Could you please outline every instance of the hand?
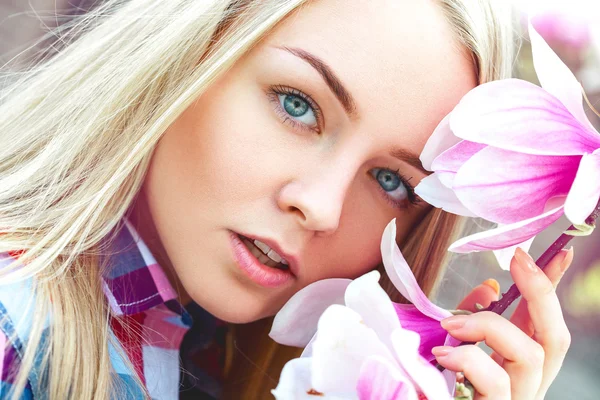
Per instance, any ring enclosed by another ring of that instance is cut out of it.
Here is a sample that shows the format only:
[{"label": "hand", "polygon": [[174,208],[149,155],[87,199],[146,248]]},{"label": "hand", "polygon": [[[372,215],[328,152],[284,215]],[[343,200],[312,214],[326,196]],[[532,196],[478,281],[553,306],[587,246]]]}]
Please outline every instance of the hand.
[{"label": "hand", "polygon": [[[454,348],[438,347],[433,350],[439,364],[450,370],[463,372],[465,376],[473,385],[476,391],[475,399],[480,400],[542,400],[559,371],[570,344],[570,334],[564,320],[560,304],[555,292],[555,287],[572,262],[573,250],[561,250],[542,272],[536,265],[529,255],[518,248],[511,262],[510,272],[523,297],[509,321],[499,315],[489,312],[454,316],[442,321],[442,325],[454,337],[462,341],[473,342],[483,341],[495,351],[490,358],[481,348],[474,345],[467,345]],[[463,306],[477,298],[482,299],[481,304],[486,305],[493,299],[489,289],[485,289],[482,284],[462,302]]]}]

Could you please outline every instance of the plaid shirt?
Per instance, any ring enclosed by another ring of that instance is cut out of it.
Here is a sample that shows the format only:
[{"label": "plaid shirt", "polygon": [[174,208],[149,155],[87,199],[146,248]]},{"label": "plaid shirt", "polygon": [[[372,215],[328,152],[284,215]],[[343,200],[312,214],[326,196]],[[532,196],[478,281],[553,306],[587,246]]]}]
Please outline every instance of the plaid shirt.
[{"label": "plaid shirt", "polygon": [[[193,303],[187,312],[176,299],[177,295],[163,271],[130,223],[126,223],[111,243],[108,266],[102,280],[103,290],[112,311],[110,334],[115,338],[116,348],[109,341],[109,352],[112,365],[117,375],[120,398],[133,399],[143,399],[143,392],[135,382],[134,373],[141,379],[152,399],[177,399],[182,385],[188,397],[211,399],[218,397],[220,388],[219,375],[221,370],[222,346],[214,346],[215,336],[224,337],[225,326]],[[0,287],[0,357],[3,361],[0,365],[0,398],[4,398],[9,392],[14,381],[32,323],[32,280]],[[43,379],[38,358],[29,376],[29,382],[21,399],[44,399],[48,396],[39,384]],[[185,336],[192,324],[192,314],[198,323],[189,333],[194,335],[185,337],[188,351],[183,353],[183,362],[185,373],[180,373],[180,348]],[[9,254],[0,255],[0,268],[13,260]],[[51,319],[47,318],[43,339],[45,340]],[[126,354],[131,363],[125,363],[120,354]],[[132,329],[141,334],[133,336],[128,334]],[[8,337],[16,337],[8,344]],[[206,359],[217,361],[207,363]]]}]

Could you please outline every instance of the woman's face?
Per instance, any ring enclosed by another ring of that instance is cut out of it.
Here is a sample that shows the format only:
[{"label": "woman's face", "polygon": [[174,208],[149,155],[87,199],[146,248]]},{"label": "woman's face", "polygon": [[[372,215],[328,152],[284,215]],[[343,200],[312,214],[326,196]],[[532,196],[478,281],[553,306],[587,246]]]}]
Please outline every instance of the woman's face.
[{"label": "woman's face", "polygon": [[[439,121],[476,82],[470,56],[457,43],[436,2],[425,0],[318,0],[291,15],[188,108],[167,131],[156,148],[140,199],[135,206],[142,217],[135,221],[153,253],[190,297],[217,317],[234,322],[246,322],[272,315],[297,291],[316,280],[335,277],[355,278],[376,267],[380,260],[379,244],[385,225],[395,217],[400,241],[426,213],[429,207],[414,196],[413,189],[426,174],[417,157]],[[254,240],[266,243],[278,254],[262,255]],[[277,264],[279,254],[289,265]]]}]

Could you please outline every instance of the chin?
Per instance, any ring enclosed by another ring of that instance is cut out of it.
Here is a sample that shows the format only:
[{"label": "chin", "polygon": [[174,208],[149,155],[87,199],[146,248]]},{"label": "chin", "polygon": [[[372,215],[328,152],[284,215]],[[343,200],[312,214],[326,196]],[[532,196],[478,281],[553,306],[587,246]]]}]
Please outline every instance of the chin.
[{"label": "chin", "polygon": [[245,324],[250,323],[273,315],[275,314],[269,314],[265,315],[259,314],[253,314],[246,312],[243,310],[223,310],[223,309],[212,311],[207,309],[212,315],[221,320],[229,323],[238,324]]},{"label": "chin", "polygon": [[[274,301],[270,301],[247,291],[240,293],[238,288],[234,289],[216,290],[213,289],[210,294],[207,290],[197,293],[189,293],[191,297],[195,302],[212,315],[217,318],[228,323],[243,324],[252,322],[275,315],[278,309],[273,307]],[[223,295],[228,292],[230,295]]]}]

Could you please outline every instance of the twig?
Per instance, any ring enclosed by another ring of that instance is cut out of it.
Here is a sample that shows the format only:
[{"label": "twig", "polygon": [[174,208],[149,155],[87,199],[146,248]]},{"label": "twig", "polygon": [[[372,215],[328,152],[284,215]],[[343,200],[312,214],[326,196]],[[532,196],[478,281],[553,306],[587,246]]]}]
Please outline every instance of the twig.
[{"label": "twig", "polygon": [[[537,266],[543,270],[549,263],[575,236],[566,232],[579,230],[576,226],[571,225],[555,242],[551,244],[547,250],[540,256],[536,262]],[[500,315],[503,314],[510,305],[521,296],[521,294],[515,283],[503,295],[498,301],[494,301],[487,307],[475,312],[489,311]],[[590,226],[593,226],[600,215],[600,201],[590,216],[586,219],[585,223]],[[473,342],[461,342],[459,346],[476,344]],[[437,364],[438,370],[442,371],[445,369],[441,365]]]},{"label": "twig", "polygon": [[[556,255],[572,240],[574,236],[568,233],[563,233],[555,242],[551,244],[547,250],[540,256],[536,262],[539,268],[543,270]],[[486,311],[493,312],[502,315],[506,310],[514,301],[520,297],[521,293],[515,284],[513,284],[500,300],[492,302],[488,307],[477,312]],[[588,225],[593,226],[600,213],[600,201],[590,216],[586,219],[585,223]],[[571,225],[566,231],[573,231],[577,229],[575,226]]]}]

